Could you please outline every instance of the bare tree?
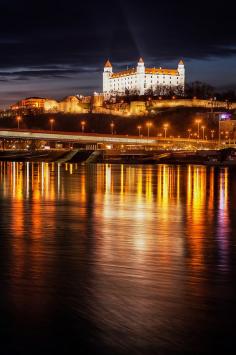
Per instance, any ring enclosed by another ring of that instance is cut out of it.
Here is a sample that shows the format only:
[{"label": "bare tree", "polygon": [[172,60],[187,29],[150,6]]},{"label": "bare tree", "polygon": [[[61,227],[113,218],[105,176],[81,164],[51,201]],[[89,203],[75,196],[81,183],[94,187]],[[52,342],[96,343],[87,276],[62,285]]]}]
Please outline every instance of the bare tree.
[{"label": "bare tree", "polygon": [[214,88],[208,84],[203,82],[197,81],[193,82],[188,84],[186,84],[185,91],[185,96],[188,97],[192,98],[195,97],[205,99],[212,97],[214,93]]},{"label": "bare tree", "polygon": [[184,86],[179,84],[180,85],[177,85],[174,89],[174,91],[175,95],[179,97],[183,97],[184,95]]},{"label": "bare tree", "polygon": [[150,98],[154,97],[154,91],[152,87],[147,89],[146,88],[144,95],[145,96],[152,97]]}]

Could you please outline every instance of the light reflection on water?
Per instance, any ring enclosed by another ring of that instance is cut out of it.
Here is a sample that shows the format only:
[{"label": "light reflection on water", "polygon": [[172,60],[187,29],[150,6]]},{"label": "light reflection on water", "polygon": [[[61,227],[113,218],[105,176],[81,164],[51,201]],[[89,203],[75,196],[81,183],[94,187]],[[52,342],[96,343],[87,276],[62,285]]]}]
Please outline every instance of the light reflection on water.
[{"label": "light reflection on water", "polygon": [[[3,316],[0,325],[5,329],[3,333],[5,340],[17,329],[15,343],[9,345],[12,353],[29,342],[26,335],[30,331],[32,345],[41,339],[38,352],[68,351],[77,338],[79,346],[92,354],[130,353],[147,354],[157,352],[175,352],[219,349],[223,345],[229,350],[235,345],[232,333],[236,322],[230,318],[236,313],[234,302],[235,290],[234,286],[236,257],[235,248],[236,213],[233,206],[236,196],[235,173],[226,168],[218,169],[190,165],[186,167],[162,165],[154,166],[53,164],[43,163],[1,163],[0,164],[0,194],[1,222],[0,279],[2,287],[1,306]],[[62,347],[68,342],[67,348]],[[62,330],[63,336],[58,336]]]}]

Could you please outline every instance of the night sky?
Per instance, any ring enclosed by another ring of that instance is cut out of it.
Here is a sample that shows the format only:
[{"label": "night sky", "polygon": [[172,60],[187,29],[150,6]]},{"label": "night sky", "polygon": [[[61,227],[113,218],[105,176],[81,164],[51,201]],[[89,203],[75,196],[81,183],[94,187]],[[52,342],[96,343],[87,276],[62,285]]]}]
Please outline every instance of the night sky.
[{"label": "night sky", "polygon": [[129,0],[111,1],[76,1],[44,0],[38,1],[20,0],[0,0],[0,107],[5,107],[21,98],[29,96],[37,96],[61,98],[67,95],[84,94],[102,90],[102,73],[104,61],[109,58],[114,66],[114,70],[136,65],[138,58],[142,56],[147,66],[176,67],[179,59],[183,58],[186,64],[187,81],[201,80],[223,89],[236,88],[236,37],[235,14],[228,0],[222,1],[157,1],[133,1]]}]

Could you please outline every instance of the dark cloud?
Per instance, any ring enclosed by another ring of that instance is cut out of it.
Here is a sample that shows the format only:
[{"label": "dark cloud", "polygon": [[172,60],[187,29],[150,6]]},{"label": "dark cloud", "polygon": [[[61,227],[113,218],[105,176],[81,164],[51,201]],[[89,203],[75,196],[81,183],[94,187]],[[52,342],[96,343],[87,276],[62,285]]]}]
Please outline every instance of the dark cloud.
[{"label": "dark cloud", "polygon": [[28,0],[22,1],[12,0],[7,2],[1,2],[0,9],[1,16],[0,27],[0,36],[1,50],[0,63],[2,67],[10,65],[52,64],[71,63],[82,65],[87,64],[100,65],[105,57],[109,55],[116,61],[127,61],[135,58],[140,54],[157,59],[171,59],[181,56],[188,58],[201,58],[216,55],[230,55],[236,53],[236,34],[234,22],[234,17],[227,0],[221,3],[199,0],[195,2],[177,1],[168,1],[164,2],[150,1],[140,3],[136,1],[124,0],[115,2],[107,1],[99,1],[95,3],[69,0],[65,1],[43,0],[37,3]]},{"label": "dark cloud", "polygon": [[91,73],[95,73],[100,71],[100,68],[93,68],[79,67],[68,69],[60,68],[60,66],[56,66],[53,70],[53,66],[50,70],[46,68],[26,70],[8,71],[0,71],[0,79],[1,81],[22,80],[27,80],[37,78],[43,78],[41,79],[48,78],[69,78],[74,74],[85,73],[89,72]]},{"label": "dark cloud", "polygon": [[[63,1],[57,0],[42,0],[38,2],[26,0],[1,0],[0,7],[0,44],[1,48],[0,63],[0,81],[3,83],[10,80],[29,80],[49,78],[69,80],[72,75],[87,73],[95,77],[91,90],[98,85],[98,75],[94,75],[101,69],[104,61],[108,56],[118,67],[136,61],[141,54],[149,64],[164,64],[182,57],[186,60],[206,60],[206,65],[209,65],[208,60],[213,57],[224,58],[236,55],[236,36],[234,12],[231,8],[229,0],[222,2],[198,0],[194,2],[186,1],[133,1],[129,0],[111,1],[82,2],[73,0]],[[83,83],[83,87],[89,86]]]}]

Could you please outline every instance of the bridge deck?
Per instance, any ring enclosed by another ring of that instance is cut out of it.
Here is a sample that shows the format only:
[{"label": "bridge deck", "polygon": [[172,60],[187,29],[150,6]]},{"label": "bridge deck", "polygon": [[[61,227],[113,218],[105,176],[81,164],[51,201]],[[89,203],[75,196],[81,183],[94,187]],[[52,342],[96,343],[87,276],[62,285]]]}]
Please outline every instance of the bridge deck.
[{"label": "bridge deck", "polygon": [[125,135],[119,135],[88,133],[75,132],[53,131],[36,130],[12,129],[0,129],[0,139],[21,139],[30,140],[34,139],[41,140],[67,142],[89,143],[93,144],[100,143],[126,144],[143,145],[151,145],[173,143],[194,143],[209,144],[213,145],[217,144],[217,141],[201,140],[185,138],[173,138],[153,137],[144,137]]}]

